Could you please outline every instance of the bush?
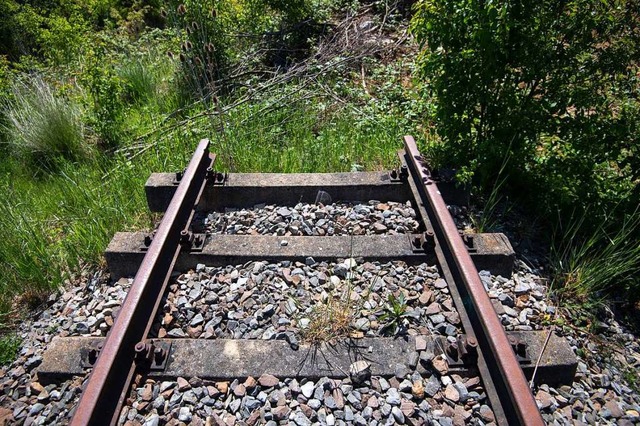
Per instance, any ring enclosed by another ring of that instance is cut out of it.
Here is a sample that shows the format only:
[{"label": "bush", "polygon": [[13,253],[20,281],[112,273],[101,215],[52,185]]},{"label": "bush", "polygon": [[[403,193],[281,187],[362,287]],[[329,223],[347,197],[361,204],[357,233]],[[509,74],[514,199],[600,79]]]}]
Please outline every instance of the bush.
[{"label": "bush", "polygon": [[315,24],[317,19],[326,17],[334,2],[325,0],[299,0],[291,1],[273,0],[258,2],[250,0],[234,1],[225,0],[217,1],[174,0],[168,3],[168,9],[163,12],[169,25],[178,30],[182,43],[180,51],[175,53],[182,63],[182,85],[199,100],[212,98],[212,93],[231,93],[236,86],[235,75],[242,75],[246,81],[247,76],[259,74],[253,65],[266,64],[278,68],[288,66],[293,60],[305,57],[310,51],[309,39],[316,35],[320,26]]},{"label": "bush", "polygon": [[84,60],[86,64],[86,70],[81,76],[81,82],[84,88],[89,91],[91,103],[89,122],[91,128],[98,139],[98,143],[101,148],[106,150],[118,148],[122,143],[124,132],[124,124],[125,118],[124,111],[125,107],[122,100],[124,82],[113,65],[113,59],[108,55],[108,50],[104,44],[104,40],[96,39],[94,47],[86,53]]},{"label": "bush", "polygon": [[593,0],[522,2],[515,1],[487,2],[452,0],[424,0],[417,4],[411,30],[423,48],[419,62],[420,75],[428,82],[437,103],[432,117],[443,142],[432,147],[437,157],[462,168],[463,176],[473,176],[480,184],[494,180],[504,158],[509,158],[509,186],[545,213],[556,206],[568,214],[577,207],[597,221],[602,220],[621,199],[626,201],[618,210],[622,212],[633,210],[639,202],[640,146],[637,142],[640,128],[639,75],[640,42],[639,19],[635,1],[605,2]]},{"label": "bush", "polygon": [[59,165],[59,160],[80,161],[91,156],[93,150],[85,142],[80,108],[70,101],[56,94],[48,84],[40,78],[36,77],[29,83],[17,80],[12,86],[12,100],[7,102],[4,106],[4,113],[6,117],[5,142],[10,148],[11,154],[27,164],[36,166],[41,170],[55,170]]}]

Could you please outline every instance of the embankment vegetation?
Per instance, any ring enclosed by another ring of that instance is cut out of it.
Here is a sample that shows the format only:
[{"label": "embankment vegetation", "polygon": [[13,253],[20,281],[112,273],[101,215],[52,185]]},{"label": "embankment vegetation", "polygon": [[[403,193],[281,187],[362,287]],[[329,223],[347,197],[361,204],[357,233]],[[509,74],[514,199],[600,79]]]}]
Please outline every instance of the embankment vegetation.
[{"label": "embankment vegetation", "polygon": [[[458,169],[458,176],[492,201],[491,188],[499,188],[537,217],[553,249],[558,289],[581,300],[615,294],[637,301],[638,289],[638,134],[640,118],[638,51],[640,33],[635,2],[551,1],[527,5],[518,2],[486,3],[430,0],[422,1],[267,0],[168,1],[62,0],[55,2],[0,0],[0,192],[0,327],[10,326],[25,307],[38,305],[68,280],[83,281],[101,261],[101,254],[115,231],[150,228],[155,218],[147,212],[142,188],[149,172],[181,170],[200,138],[210,138],[221,169],[232,171],[324,172],[394,167],[402,134],[412,133],[437,165]],[[584,280],[589,262],[604,262],[614,273]]]}]

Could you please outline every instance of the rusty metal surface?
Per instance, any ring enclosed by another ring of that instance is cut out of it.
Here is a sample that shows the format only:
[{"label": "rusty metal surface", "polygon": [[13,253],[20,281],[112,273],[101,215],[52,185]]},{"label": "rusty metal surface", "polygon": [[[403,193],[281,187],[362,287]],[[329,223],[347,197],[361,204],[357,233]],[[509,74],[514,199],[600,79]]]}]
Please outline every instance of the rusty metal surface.
[{"label": "rusty metal surface", "polygon": [[[488,398],[491,403],[496,419],[502,419],[503,425],[506,419],[503,408],[500,403],[500,397],[491,378],[489,366],[481,351],[479,351],[476,363],[477,370],[481,377],[487,377],[483,384]],[[449,291],[451,296],[458,311],[463,328],[469,337],[475,338],[475,334],[469,314],[467,312],[465,305],[467,298],[463,299],[457,285],[449,285]],[[408,179],[408,183],[414,196],[417,211],[426,227],[427,231],[433,235],[433,226],[425,205],[426,203],[422,201],[423,192],[419,191],[414,179]],[[441,274],[447,283],[454,283],[455,281],[451,271],[447,266],[447,260],[441,244],[436,244],[436,239],[434,234],[434,250],[436,254]],[[405,157],[405,151],[403,150],[398,152],[402,164],[407,165],[408,160]],[[423,182],[416,182],[420,184]]]},{"label": "rusty metal surface", "polygon": [[193,209],[203,189],[208,169],[213,163],[214,157],[208,153],[209,141],[204,139],[199,144],[190,162],[167,210],[115,321],[84,390],[71,422],[72,425],[105,424],[106,416],[112,416],[111,423],[116,422],[122,400],[135,369],[134,358],[134,345],[146,336],[175,261],[180,250],[180,233],[189,223],[193,214]]},{"label": "rusty metal surface", "polygon": [[[172,348],[166,368],[150,372],[148,376],[169,379],[196,377],[215,380],[229,380],[249,376],[258,376],[266,372],[279,377],[297,377],[316,378],[324,376],[343,377],[348,370],[349,362],[363,358],[372,364],[372,374],[384,376],[394,376],[396,363],[410,364],[410,352],[415,349],[415,336],[407,340],[376,337],[347,341],[329,346],[323,345],[314,353],[312,348],[304,344],[294,351],[285,340],[175,339],[152,339],[157,346],[159,342],[171,342]],[[40,381],[45,384],[56,380],[69,378],[86,372],[82,365],[81,354],[102,342],[104,338],[88,337],[56,337],[49,345],[37,370]],[[557,386],[572,383],[577,366],[577,360],[567,340],[553,334],[546,348],[536,375],[536,382]],[[546,339],[546,331],[518,331],[506,333],[510,336],[526,342],[529,360],[536,360]],[[450,372],[465,375],[472,373],[466,367],[450,364]],[[520,365],[529,379],[534,369],[534,361]],[[441,345],[435,343],[435,355],[441,354]],[[423,336],[428,345],[436,336]],[[424,372],[424,366],[418,365],[418,372]],[[271,356],[264,357],[265,352]]]},{"label": "rusty metal surface", "polygon": [[[293,237],[233,235],[214,235],[207,237],[203,247],[197,252],[183,250],[176,262],[175,270],[183,272],[196,267],[199,263],[211,266],[242,264],[252,260],[265,260],[273,262],[303,260],[311,256],[317,261],[334,261],[338,258],[356,257],[369,261],[379,261],[383,262],[401,260],[411,264],[426,262],[435,262],[435,254],[430,250],[416,252],[411,242],[415,236],[397,235],[346,236],[314,237],[299,236]],[[140,250],[146,234],[140,232],[128,233],[122,232],[115,234],[105,253],[107,264],[113,278],[134,276],[146,252]],[[500,238],[501,234],[477,234],[473,236],[477,249],[470,255],[478,269],[488,270],[497,275],[510,276],[513,265],[513,251],[507,240]],[[484,240],[497,241],[506,241],[508,244],[484,244]],[[281,244],[286,240],[286,245]]]},{"label": "rusty metal surface", "polygon": [[412,136],[405,136],[405,153],[407,161],[413,169],[414,177],[419,184],[419,189],[424,195],[425,203],[439,244],[447,258],[447,266],[462,294],[474,331],[484,357],[489,366],[490,377],[483,377],[483,381],[492,380],[500,396],[500,401],[492,401],[492,405],[499,402],[504,412],[505,418],[499,420],[503,424],[544,425],[544,423],[524,375],[517,361],[506,334],[480,279],[477,271],[460,236],[437,186],[431,179],[430,172],[424,163]]}]

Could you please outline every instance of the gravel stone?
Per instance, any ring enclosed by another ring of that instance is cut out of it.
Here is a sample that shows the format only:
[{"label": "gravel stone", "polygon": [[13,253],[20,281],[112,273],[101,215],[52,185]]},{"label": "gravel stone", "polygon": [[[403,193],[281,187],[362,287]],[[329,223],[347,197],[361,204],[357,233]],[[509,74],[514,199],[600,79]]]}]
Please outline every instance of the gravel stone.
[{"label": "gravel stone", "polygon": [[400,405],[401,401],[400,395],[397,389],[393,388],[390,388],[387,393],[386,402],[392,405]]}]

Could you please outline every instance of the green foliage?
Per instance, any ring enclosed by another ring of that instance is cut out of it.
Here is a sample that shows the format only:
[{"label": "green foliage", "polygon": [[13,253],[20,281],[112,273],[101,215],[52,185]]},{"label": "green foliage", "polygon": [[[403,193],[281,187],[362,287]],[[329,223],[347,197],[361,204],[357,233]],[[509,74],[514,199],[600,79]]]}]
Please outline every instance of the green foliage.
[{"label": "green foliage", "polygon": [[236,74],[245,75],[251,65],[263,63],[278,68],[287,66],[294,60],[306,56],[310,51],[309,39],[317,34],[316,19],[326,18],[334,2],[325,0],[265,1],[250,0],[234,1],[229,0],[183,1],[172,0],[164,13],[170,26],[178,30],[182,44],[179,52],[173,52],[180,60],[182,66],[181,81],[187,91],[198,100],[209,102],[214,94],[229,94],[237,85]]},{"label": "green foliage", "polygon": [[18,353],[21,344],[21,340],[17,336],[13,335],[4,335],[0,337],[0,366],[8,365],[14,361]]},{"label": "green foliage", "polygon": [[86,70],[81,81],[91,95],[91,107],[90,125],[98,139],[100,146],[106,149],[117,148],[122,142],[124,135],[124,105],[122,101],[122,96],[124,89],[124,83],[107,54],[105,46],[100,43],[95,49],[88,52],[84,58],[87,64]]},{"label": "green foliage", "polygon": [[54,16],[47,19],[47,26],[38,33],[38,45],[47,47],[42,49],[43,55],[54,64],[65,64],[76,58],[86,40],[85,34],[88,33],[87,23],[79,16],[66,17],[60,16]]},{"label": "green foliage", "polygon": [[12,100],[7,102],[4,106],[3,111],[6,116],[5,143],[9,146],[11,155],[17,158],[25,164],[35,166],[42,170],[56,170],[60,160],[79,161],[89,158],[92,153],[91,147],[85,143],[80,109],[77,105],[54,92],[50,85],[37,76],[29,83],[16,80],[12,88]]},{"label": "green foliage", "polygon": [[94,0],[90,1],[70,0],[54,2],[45,2],[34,0],[19,2],[15,0],[0,0],[0,54],[8,55],[11,59],[17,61],[22,55],[35,55],[48,60],[57,65],[66,63],[77,56],[86,42],[88,33],[103,28],[107,20],[113,17],[118,17],[119,2],[115,0]]},{"label": "green foliage", "polygon": [[493,180],[503,158],[509,156],[510,179],[507,186],[528,197],[530,202],[545,211],[557,205],[566,212],[578,207],[589,211],[594,220],[599,220],[613,202],[628,200],[622,211],[635,208],[639,201],[638,179],[640,172],[638,134],[640,118],[638,58],[640,59],[637,4],[634,0],[611,2],[588,0],[527,2],[507,1],[499,2],[424,0],[417,3],[411,29],[423,48],[419,63],[420,74],[435,95],[436,107],[433,116],[442,143],[432,148],[440,159],[462,168],[463,173],[474,174],[480,184]]},{"label": "green foliage", "polygon": [[508,178],[506,167],[509,158],[505,158],[501,168],[498,172],[496,179],[490,190],[488,195],[481,201],[482,209],[478,215],[472,215],[471,220],[477,233],[492,232],[496,232],[499,221],[506,211],[500,212],[498,208],[502,202],[506,205],[506,209],[510,208],[504,200],[503,193],[503,188]]},{"label": "green foliage", "polygon": [[140,59],[134,59],[124,63],[118,73],[120,78],[123,82],[124,87],[123,94],[126,99],[137,104],[143,104],[153,99],[157,92],[158,81],[156,75],[153,71],[153,65],[148,61]]},{"label": "green foliage", "polygon": [[383,323],[382,332],[386,334],[396,334],[403,324],[403,322],[407,316],[406,314],[408,306],[403,292],[402,291],[398,297],[393,294],[388,295],[387,303],[384,307],[384,310],[382,314],[379,318],[382,323]]},{"label": "green foliage", "polygon": [[640,245],[635,237],[640,229],[640,213],[635,212],[623,220],[621,224],[605,224],[594,228],[590,226],[590,222],[583,216],[573,221],[564,229],[559,229],[551,254],[551,261],[554,278],[552,288],[566,301],[583,303],[591,299],[623,295],[628,296],[631,303],[640,299],[640,281],[637,275],[640,271]]},{"label": "green foliage", "polygon": [[21,4],[14,0],[0,0],[0,54],[8,57],[12,60],[18,60],[21,55],[25,55],[33,53],[37,48],[38,32],[43,23],[44,19],[38,12],[36,8],[28,4]]},{"label": "green foliage", "polygon": [[[368,169],[391,167],[397,160],[395,153],[399,146],[398,142],[404,130],[395,116],[384,116],[378,121],[371,117],[364,117],[357,111],[345,106],[337,106],[333,99],[314,92],[301,92],[302,86],[292,84],[275,87],[272,92],[251,103],[231,110],[225,118],[226,124],[224,133],[212,137],[213,152],[229,152],[236,171],[251,172],[314,172],[349,171],[358,165]],[[207,134],[203,128],[201,135]]]}]

